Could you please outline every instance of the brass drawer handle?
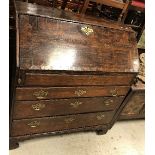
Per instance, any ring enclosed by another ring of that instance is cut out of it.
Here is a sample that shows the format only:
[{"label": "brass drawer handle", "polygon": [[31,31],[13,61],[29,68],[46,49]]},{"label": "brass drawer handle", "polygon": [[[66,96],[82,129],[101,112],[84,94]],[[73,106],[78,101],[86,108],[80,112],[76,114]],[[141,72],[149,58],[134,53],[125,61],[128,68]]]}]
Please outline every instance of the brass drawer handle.
[{"label": "brass drawer handle", "polygon": [[84,34],[88,36],[94,32],[91,26],[83,26],[82,25],[81,30]]},{"label": "brass drawer handle", "polygon": [[34,96],[38,99],[43,99],[48,95],[48,91],[39,90],[39,91],[33,93]]},{"label": "brass drawer handle", "polygon": [[96,118],[98,119],[96,120],[101,120],[105,118],[105,115],[103,114],[99,115],[98,114]]},{"label": "brass drawer handle", "polygon": [[36,111],[40,111],[41,109],[45,108],[45,104],[41,103],[35,103],[37,104],[32,104],[32,108]]},{"label": "brass drawer handle", "polygon": [[107,107],[108,106],[112,103],[113,103],[113,100],[112,99],[108,99],[104,101],[104,103]]},{"label": "brass drawer handle", "polygon": [[110,92],[112,96],[118,96],[117,89],[116,88],[110,91]]},{"label": "brass drawer handle", "polygon": [[82,96],[82,95],[87,93],[87,91],[85,90],[78,90],[73,93],[78,96]]},{"label": "brass drawer handle", "polygon": [[81,104],[82,106],[82,102],[77,101],[73,103],[70,103],[70,105],[74,108],[78,108]]},{"label": "brass drawer handle", "polygon": [[74,118],[68,118],[64,120],[66,124],[69,124],[75,120]]},{"label": "brass drawer handle", "polygon": [[35,128],[39,126],[40,124],[40,122],[38,121],[35,121],[28,123],[28,126],[32,127],[30,128]]}]

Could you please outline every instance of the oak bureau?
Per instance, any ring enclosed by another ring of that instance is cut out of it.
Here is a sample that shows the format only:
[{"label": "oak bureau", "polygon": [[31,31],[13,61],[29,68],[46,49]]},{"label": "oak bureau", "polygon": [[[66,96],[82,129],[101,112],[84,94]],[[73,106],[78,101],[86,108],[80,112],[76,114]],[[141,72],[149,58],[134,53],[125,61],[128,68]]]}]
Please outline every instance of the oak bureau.
[{"label": "oak bureau", "polygon": [[10,149],[18,147],[18,142],[24,140],[35,137],[40,136],[68,133],[80,131],[95,131],[99,134],[105,134],[113,125],[125,105],[123,101],[128,93],[138,71],[139,63],[137,52],[135,32],[128,27],[116,23],[95,19],[91,17],[82,16],[60,10],[22,2],[16,2],[16,54],[16,73],[14,95],[11,108],[10,121]]}]

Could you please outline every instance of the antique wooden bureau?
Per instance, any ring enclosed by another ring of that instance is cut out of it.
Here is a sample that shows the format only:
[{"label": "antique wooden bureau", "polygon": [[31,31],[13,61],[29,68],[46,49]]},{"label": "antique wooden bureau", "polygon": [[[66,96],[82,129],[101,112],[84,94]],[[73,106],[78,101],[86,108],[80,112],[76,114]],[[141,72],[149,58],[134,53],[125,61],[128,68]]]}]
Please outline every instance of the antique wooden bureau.
[{"label": "antique wooden bureau", "polygon": [[77,15],[69,12],[65,12],[61,10],[30,4],[23,2],[16,2],[16,29],[17,33],[16,70],[16,75],[14,97],[12,102],[10,118],[10,149],[18,147],[18,142],[27,139],[38,136],[66,133],[81,131],[95,131],[99,134],[104,134],[112,127],[123,107],[125,106],[123,101],[129,90],[137,73],[139,64],[137,53],[135,33],[129,28],[119,24]]}]

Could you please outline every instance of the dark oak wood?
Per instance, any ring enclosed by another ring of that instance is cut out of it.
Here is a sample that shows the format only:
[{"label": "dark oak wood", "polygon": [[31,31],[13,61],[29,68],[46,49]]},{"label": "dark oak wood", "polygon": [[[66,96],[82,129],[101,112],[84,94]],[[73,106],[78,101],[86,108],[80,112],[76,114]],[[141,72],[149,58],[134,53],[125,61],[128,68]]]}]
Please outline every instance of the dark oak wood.
[{"label": "dark oak wood", "polygon": [[105,124],[109,123],[112,118],[113,114],[112,112],[99,112],[101,113],[96,113],[82,114],[66,116],[49,117],[41,118],[28,119],[18,120],[14,120],[13,123],[11,135],[14,136],[18,136],[36,133],[40,133],[52,131],[63,130],[72,128],[76,128],[88,126],[92,126]]},{"label": "dark oak wood", "polygon": [[[74,23],[81,23],[93,25],[106,27],[116,29],[127,32],[134,33],[131,28],[126,26],[123,24],[115,22],[109,21],[102,19],[96,19],[96,18],[83,15],[76,14],[71,12],[66,12],[66,11],[54,8],[39,6],[41,5],[34,5],[30,3],[18,2],[16,2],[16,10],[18,15],[23,15],[23,14],[31,16],[41,17],[45,18],[58,20],[71,22]],[[134,37],[133,35],[133,39],[135,39]]]},{"label": "dark oak wood", "polygon": [[[28,3],[32,3],[40,5],[52,7],[52,2],[51,4],[49,0],[27,0]],[[56,0],[52,0],[54,1]]]},{"label": "dark oak wood", "polygon": [[100,130],[96,130],[96,134],[99,135],[103,135],[107,133],[107,130],[102,129]]},{"label": "dark oak wood", "polygon": [[88,98],[84,98],[64,99],[49,100],[33,101],[16,101],[14,109],[14,114],[13,118],[16,119],[30,118],[37,117],[53,116],[58,115],[62,115],[73,114],[91,112],[106,111],[113,110],[117,109],[117,108],[122,102],[124,98],[124,96],[121,96],[117,97],[104,97]]},{"label": "dark oak wood", "polygon": [[[136,51],[134,39],[134,33],[117,30],[113,30],[106,27],[91,26],[93,33],[88,36],[82,32],[81,27],[87,26],[85,24],[66,22],[59,20],[52,19],[33,16],[24,15],[20,15],[19,30],[20,31],[19,38],[20,47],[19,48],[20,52],[20,56],[19,67],[22,69],[32,69],[39,70],[37,69],[46,70],[60,70],[83,71],[100,71],[105,72],[109,71],[114,72],[127,72],[131,71],[135,72],[137,71],[136,64],[133,69],[133,67],[136,56]],[[117,61],[119,59],[122,61]],[[128,60],[133,60],[132,62]]]},{"label": "dark oak wood", "polygon": [[[123,110],[120,114],[119,120],[126,120],[141,119],[145,118],[145,77],[141,78],[141,79],[137,77],[136,80],[135,84],[132,85],[131,90],[131,91],[124,101],[124,102],[128,102],[127,103]],[[138,51],[140,59],[141,67],[142,65],[145,69],[145,64],[142,63],[142,54],[144,59],[145,59],[145,54],[144,56],[145,50],[146,49],[138,49]],[[141,72],[137,75],[140,75],[145,76],[145,70],[141,68],[139,71]],[[144,72],[144,74],[141,73]],[[143,78],[143,82],[142,80]]]},{"label": "dark oak wood", "polygon": [[72,129],[72,128],[68,130],[55,131],[51,132],[50,130],[50,132],[40,133],[39,134],[37,133],[29,135],[20,136],[12,137],[11,139],[15,141],[20,141],[27,140],[38,137],[49,136],[56,135],[67,134],[71,134],[77,132],[85,132],[92,131],[96,131],[97,134],[98,130],[100,133],[100,131],[104,131],[106,134],[107,130],[107,126],[104,124],[100,125],[97,125],[89,127],[90,126],[84,126],[86,127]]},{"label": "dark oak wood", "polygon": [[12,111],[10,119],[11,120],[10,137],[15,143],[10,144],[14,144],[20,141],[40,136],[51,135],[83,131],[95,131],[99,134],[104,134],[112,127],[126,103],[124,101],[138,71],[139,64],[136,43],[135,33],[130,28],[120,24],[103,20],[97,20],[93,18],[75,14],[52,8],[25,3],[17,2],[16,7],[17,18],[16,23],[17,38],[16,47],[16,80],[14,90]]},{"label": "dark oak wood", "polygon": [[[15,7],[14,0],[9,0],[9,136],[12,137],[10,136],[12,125],[12,116],[14,104],[14,99],[16,82],[16,12]],[[18,141],[12,140],[10,137],[9,140],[9,147],[10,149],[14,149],[18,147],[19,146]]]},{"label": "dark oak wood", "polygon": [[21,87],[16,88],[16,100],[35,100],[46,99],[63,98],[81,97],[86,97],[103,96],[119,96],[126,95],[129,90],[130,87],[126,86],[108,86],[102,87],[104,86],[98,87],[92,86],[94,87],[45,87],[47,88],[42,87],[38,88],[32,87]]},{"label": "dark oak wood", "polygon": [[44,86],[77,86],[75,85],[80,86],[82,85],[87,86],[92,85],[90,86],[97,85],[101,85],[99,86],[106,85],[130,85],[130,82],[131,84],[134,77],[134,75],[132,74],[122,74],[115,76],[117,75],[89,75],[91,74],[83,75],[78,75],[60,74],[48,74],[26,73],[25,78],[24,84],[28,86],[39,86],[37,85]]},{"label": "dark oak wood", "polygon": [[145,109],[145,85],[143,84],[135,86],[134,87],[133,85],[131,91],[128,98],[125,98],[127,99],[123,102],[127,102],[127,103],[120,115],[120,120],[127,120],[134,119],[145,118],[145,111],[144,113]]},{"label": "dark oak wood", "polygon": [[17,140],[12,138],[10,138],[9,141],[9,148],[10,150],[15,149],[19,147],[19,144]]}]

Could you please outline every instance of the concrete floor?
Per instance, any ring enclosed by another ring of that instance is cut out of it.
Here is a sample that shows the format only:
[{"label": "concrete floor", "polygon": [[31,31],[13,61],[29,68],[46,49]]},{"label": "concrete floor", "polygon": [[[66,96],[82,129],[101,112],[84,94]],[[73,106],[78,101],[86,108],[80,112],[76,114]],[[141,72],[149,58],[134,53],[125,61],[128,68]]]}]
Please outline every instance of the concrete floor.
[{"label": "concrete floor", "polygon": [[10,155],[144,155],[144,120],[139,120],[137,121],[117,122],[111,130],[105,135],[96,135],[95,132],[82,133],[70,134],[68,135],[54,136],[39,138],[37,138],[30,140],[25,141],[20,143],[20,147],[18,149],[12,150],[10,151]]}]

